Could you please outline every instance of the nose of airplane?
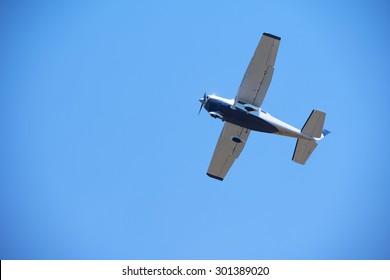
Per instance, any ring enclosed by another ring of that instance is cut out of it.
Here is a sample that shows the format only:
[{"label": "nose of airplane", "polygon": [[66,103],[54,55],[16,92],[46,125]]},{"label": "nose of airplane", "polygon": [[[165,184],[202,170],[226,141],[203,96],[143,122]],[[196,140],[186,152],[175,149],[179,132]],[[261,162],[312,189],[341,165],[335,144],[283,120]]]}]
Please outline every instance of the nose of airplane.
[{"label": "nose of airplane", "polygon": [[199,98],[199,100],[202,104],[203,106],[205,104],[207,99],[206,92],[205,92],[202,98]]},{"label": "nose of airplane", "polygon": [[199,115],[202,109],[205,104],[207,99],[206,93],[205,91],[203,98],[201,98],[198,100],[202,103],[201,104],[198,114]]}]

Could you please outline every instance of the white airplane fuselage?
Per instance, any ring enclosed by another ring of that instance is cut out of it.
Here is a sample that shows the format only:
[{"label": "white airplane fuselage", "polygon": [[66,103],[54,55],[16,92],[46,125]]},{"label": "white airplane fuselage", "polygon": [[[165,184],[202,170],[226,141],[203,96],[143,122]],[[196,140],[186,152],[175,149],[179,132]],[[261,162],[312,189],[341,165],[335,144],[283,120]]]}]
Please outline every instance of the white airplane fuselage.
[{"label": "white airplane fuselage", "polygon": [[209,112],[212,117],[221,119],[223,121],[227,122],[256,131],[281,135],[296,138],[300,138],[317,141],[325,137],[322,134],[320,138],[316,138],[310,135],[304,133],[300,130],[274,117],[265,111],[250,104],[242,104],[238,103],[234,106],[235,100],[233,99],[227,99],[214,95],[207,95],[204,104],[205,109]]}]

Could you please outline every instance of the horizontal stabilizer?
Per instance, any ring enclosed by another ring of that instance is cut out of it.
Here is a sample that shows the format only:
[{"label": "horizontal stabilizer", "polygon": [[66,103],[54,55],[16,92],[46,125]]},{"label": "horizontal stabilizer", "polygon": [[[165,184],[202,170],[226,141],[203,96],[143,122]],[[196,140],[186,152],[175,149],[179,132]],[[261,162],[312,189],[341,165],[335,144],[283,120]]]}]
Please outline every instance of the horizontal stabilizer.
[{"label": "horizontal stabilizer", "polygon": [[303,127],[302,132],[311,136],[318,138],[320,138],[322,133],[326,114],[323,112],[317,110],[313,110]]},{"label": "horizontal stabilizer", "polygon": [[314,150],[317,146],[317,143],[314,141],[301,138],[297,140],[292,160],[303,165],[304,165]]}]

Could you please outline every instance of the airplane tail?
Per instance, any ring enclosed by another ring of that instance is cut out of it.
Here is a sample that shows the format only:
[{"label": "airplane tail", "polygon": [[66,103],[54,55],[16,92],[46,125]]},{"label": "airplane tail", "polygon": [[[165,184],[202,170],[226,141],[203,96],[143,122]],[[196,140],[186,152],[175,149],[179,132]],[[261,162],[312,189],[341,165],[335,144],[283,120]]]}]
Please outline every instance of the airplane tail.
[{"label": "airplane tail", "polygon": [[317,142],[323,138],[331,132],[323,128],[326,114],[323,112],[317,110],[313,110],[303,127],[301,132],[317,139],[313,140],[310,140],[302,138],[298,138],[295,148],[292,160],[303,165],[308,159],[317,146]]}]

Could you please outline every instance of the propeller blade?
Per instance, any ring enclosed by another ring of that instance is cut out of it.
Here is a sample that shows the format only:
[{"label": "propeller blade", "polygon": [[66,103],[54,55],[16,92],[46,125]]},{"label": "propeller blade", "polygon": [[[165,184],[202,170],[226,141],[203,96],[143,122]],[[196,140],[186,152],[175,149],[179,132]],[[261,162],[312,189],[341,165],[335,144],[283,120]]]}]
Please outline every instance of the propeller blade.
[{"label": "propeller blade", "polygon": [[199,108],[198,117],[206,101],[206,90],[203,96],[204,97],[199,99],[199,100],[201,103],[200,110]]},{"label": "propeller blade", "polygon": [[202,103],[199,110],[198,115],[198,117],[203,107],[203,103]]}]

